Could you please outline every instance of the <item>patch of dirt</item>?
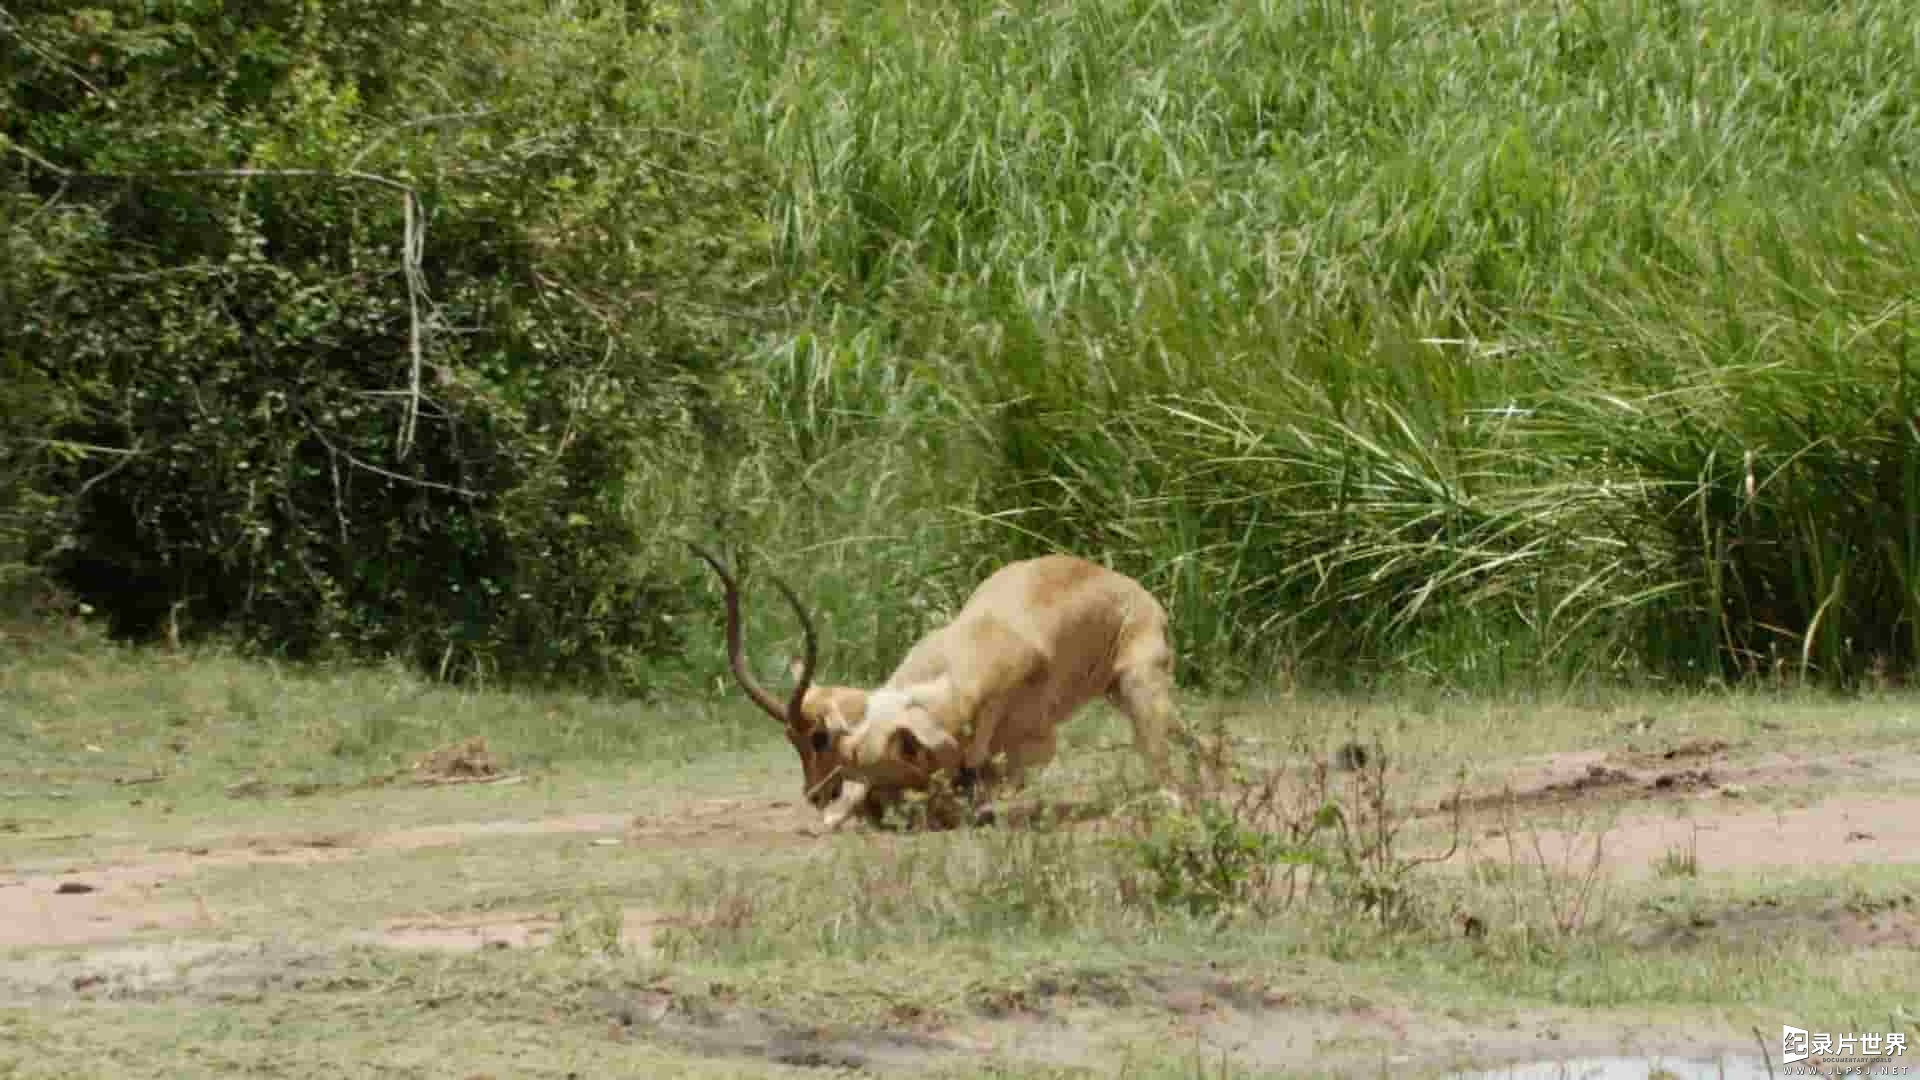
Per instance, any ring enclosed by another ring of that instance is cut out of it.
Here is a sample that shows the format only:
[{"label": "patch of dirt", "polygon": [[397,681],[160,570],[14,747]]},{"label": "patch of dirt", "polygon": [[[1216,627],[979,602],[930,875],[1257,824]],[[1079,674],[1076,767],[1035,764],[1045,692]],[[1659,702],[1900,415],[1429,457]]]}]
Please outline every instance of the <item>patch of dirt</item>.
[{"label": "patch of dirt", "polygon": [[1752,1048],[1747,1033],[1651,1019],[1619,1018],[1597,1021],[1577,1010],[1514,1012],[1495,1021],[1450,1010],[1421,1010],[1402,1003],[1374,1001],[1281,969],[1259,978],[1224,975],[1209,969],[1140,970],[1035,975],[1020,992],[1025,1010],[994,1021],[985,1034],[1000,1048],[1025,1046],[1033,1037],[1081,1031],[1086,1043],[1081,1061],[1111,1061],[1120,1043],[1196,1047],[1198,1061],[1230,1062],[1248,1068],[1297,1068],[1305,1064],[1332,1072],[1372,1072],[1419,1062],[1423,1070],[1446,1065],[1483,1068],[1539,1060],[1604,1055],[1655,1056],[1681,1045],[1708,1056],[1742,1053]]},{"label": "patch of dirt", "polygon": [[[1513,806],[1520,807],[1571,803],[1594,798],[1652,798],[1716,790],[1737,775],[1723,760],[1734,745],[1724,740],[1688,740],[1658,751],[1642,750],[1631,744],[1622,750],[1574,752],[1549,756],[1545,761],[1517,768],[1512,774],[1521,778],[1498,792],[1440,799],[1437,810],[1450,813],[1455,807],[1475,811]],[[1737,771],[1739,778],[1751,782],[1761,778],[1752,768]]]},{"label": "patch of dirt", "polygon": [[[1276,970],[1262,978],[1230,977],[1204,968],[1039,973],[1017,986],[981,991],[966,1014],[950,1017],[900,1011],[881,1024],[844,1024],[740,1004],[724,989],[689,990],[669,980],[638,990],[603,992],[596,1003],[612,1039],[663,1043],[708,1057],[879,1073],[905,1073],[997,1059],[1108,1071],[1132,1050],[1192,1046],[1204,1060],[1230,1059],[1241,1068],[1287,1067],[1310,1061],[1318,1068],[1347,1072],[1415,1062],[1488,1068],[1507,1063],[1602,1054],[1660,1055],[1681,1044],[1705,1055],[1739,1050],[1747,1035],[1623,1017],[1597,1022],[1574,1011],[1505,1014],[1495,1019],[1426,1011],[1341,993],[1336,986],[1305,984],[1303,974]],[[117,1002],[187,997],[214,1002],[262,1000],[340,979],[337,961],[326,954],[255,943],[169,942],[95,948],[79,959],[52,949],[13,955],[0,964],[0,1003]],[[500,942],[506,916],[389,927],[391,933],[464,934]],[[532,915],[524,944],[531,945],[552,920]],[[648,912],[626,912],[628,929],[658,925]],[[417,941],[417,947],[444,947],[439,939]]]},{"label": "patch of dirt", "polygon": [[603,813],[583,813],[539,819],[507,819],[455,823],[388,830],[365,837],[362,846],[371,849],[404,850],[461,845],[471,840],[489,837],[599,833],[617,833],[629,820],[626,815]]},{"label": "patch of dirt", "polygon": [[710,848],[759,850],[816,846],[821,841],[815,813],[792,802],[725,799],[683,804],[670,813],[659,815],[635,815],[630,820],[623,842],[629,845],[654,848]]},{"label": "patch of dirt", "polygon": [[1480,811],[1509,806],[1521,807],[1573,802],[1602,793],[1613,794],[1630,793],[1641,784],[1641,778],[1627,771],[1594,762],[1588,764],[1583,772],[1566,779],[1548,781],[1532,787],[1478,796],[1447,797],[1440,801],[1438,808],[1443,811],[1463,810]]},{"label": "patch of dirt", "polygon": [[[196,899],[187,879],[203,868],[268,863],[312,864],[351,860],[370,850],[407,850],[458,845],[486,837],[539,835],[604,834],[611,847],[771,849],[817,843],[786,803],[703,800],[680,807],[674,814],[651,819],[608,813],[458,823],[367,833],[320,833],[236,836],[166,850],[130,849],[108,852],[96,864],[74,867],[67,861],[43,860],[0,868],[0,946],[81,945],[123,940],[151,931],[218,931],[221,919]],[[472,948],[494,939],[453,928],[421,934],[447,943],[472,941]],[[524,941],[538,937],[536,924],[517,930],[502,927],[497,933],[501,940]]]},{"label": "patch of dirt", "polygon": [[[1311,1064],[1339,1072],[1420,1062],[1484,1068],[1526,1061],[1616,1054],[1658,1056],[1681,1044],[1706,1055],[1750,1050],[1747,1033],[1704,1031],[1698,1024],[1590,1020],[1573,1011],[1514,1014],[1497,1022],[1449,1013],[1428,1013],[1359,998],[1311,1000],[1284,980],[1235,979],[1195,970],[1038,974],[1023,985],[984,991],[973,1002],[973,1015],[954,1018],[899,1017],[896,1026],[823,1025],[660,984],[634,993],[607,993],[601,1003],[616,1038],[660,1040],[704,1055],[877,1072],[901,1072],[992,1058],[1107,1070],[1131,1048],[1192,1046],[1201,1061],[1229,1059],[1238,1067],[1271,1068]],[[1307,993],[1335,994],[1331,987],[1314,987]]]},{"label": "patch of dirt", "polygon": [[624,994],[607,994],[602,1003],[616,1038],[660,1040],[711,1057],[757,1059],[779,1064],[867,1071],[918,1069],[940,1064],[962,1054],[975,1055],[993,1048],[988,1045],[897,1030],[846,1025],[819,1025],[721,1001],[710,995],[682,995],[662,987]]},{"label": "patch of dirt", "polygon": [[1597,853],[1610,874],[1618,879],[1641,879],[1658,874],[1673,859],[1691,859],[1701,874],[1771,867],[1801,867],[1920,862],[1920,794],[1901,796],[1832,796],[1810,807],[1770,810],[1723,797],[1693,804],[1685,815],[1626,812],[1609,819],[1597,815],[1582,829],[1531,826],[1486,828],[1467,849],[1466,858],[1497,863],[1513,860],[1574,872],[1587,868]]},{"label": "patch of dirt", "polygon": [[336,846],[302,846],[290,842],[216,853],[203,849],[143,853],[141,857],[81,868],[0,878],[0,947],[40,945],[80,945],[120,940],[154,930],[219,930],[222,921],[182,881],[204,866],[255,863],[309,863],[350,859],[354,853]]},{"label": "patch of dirt", "polygon": [[[1624,749],[1557,754],[1515,767],[1504,790],[1445,798],[1420,816],[1430,819],[1463,811],[1479,834],[1464,854],[1480,861],[1519,857],[1572,871],[1587,867],[1597,848],[1610,871],[1631,878],[1656,873],[1662,861],[1691,856],[1702,872],[1781,866],[1817,866],[1920,861],[1920,770],[1920,759],[1852,754],[1767,753],[1735,761],[1738,745],[1717,739],[1696,739],[1648,750],[1629,743]],[[1548,809],[1570,811],[1583,819],[1574,827],[1537,827],[1526,820],[1530,813]],[[1754,800],[1783,792],[1802,797],[1811,804],[1780,809],[1759,805]]]},{"label": "patch of dirt", "polygon": [[[1506,781],[1501,790],[1467,795],[1457,801],[1467,810],[1566,804],[1590,800],[1660,799],[1687,796],[1787,793],[1817,795],[1829,790],[1883,789],[1920,784],[1920,755],[1879,756],[1863,753],[1771,752],[1741,756],[1742,745],[1718,739],[1689,739],[1654,749],[1631,742],[1619,749],[1567,752],[1519,762],[1503,770]],[[1456,799],[1442,797],[1432,813],[1452,813]]]},{"label": "patch of dirt", "polygon": [[[1703,1054],[1750,1050],[1749,1033],[1581,1019],[1577,1012],[1516,1014],[1497,1022],[1345,996],[1338,987],[1277,968],[1256,980],[1207,969],[1037,972],[1017,984],[984,988],[953,1016],[903,1011],[882,1025],[824,1024],[665,984],[606,996],[601,1011],[615,1039],[653,1040],[718,1058],[881,1072],[906,1071],[999,1057],[1106,1071],[1128,1047],[1194,1046],[1204,1060],[1231,1059],[1244,1066],[1374,1070],[1411,1063],[1473,1066],[1602,1055],[1659,1054],[1681,1044]],[[401,852],[519,836],[585,836],[617,858],[675,852],[775,853],[820,845],[816,815],[799,802],[706,798],[642,815],[607,813],[455,823],[367,832],[237,836],[169,850],[121,849],[80,867],[49,859],[0,867],[0,946],[92,946],[83,956],[43,949],[0,959],[0,995],[108,1000],[167,994],[267,994],[297,987],[330,961],[255,945],[130,940],[143,934],[218,934],[221,919],[196,898],[190,879],[203,866],[351,861],[370,851]],[[1701,875],[1755,868],[1920,863],[1920,756],[1750,754],[1723,740],[1687,740],[1546,757],[1505,774],[1506,791],[1469,791],[1460,802],[1476,831],[1462,857],[1495,863],[1514,858],[1578,873],[1598,854],[1611,878],[1651,877],[1689,859]],[[1629,934],[1636,946],[1683,947],[1704,941],[1774,941],[1783,936],[1814,936],[1848,947],[1920,948],[1920,900],[1909,897],[1875,904],[1805,906],[1759,903],[1726,910],[1652,917]],[[672,921],[658,912],[631,907],[595,917],[539,912],[472,912],[394,920],[350,935],[354,942],[398,949],[467,950],[613,944],[646,955]],[[1115,827],[1124,815],[1109,803],[1090,800],[1001,805],[1003,827]],[[490,782],[504,777],[483,742],[468,739],[427,755],[410,770],[423,782]],[[47,821],[6,821],[0,830],[36,840]],[[1761,796],[1782,791],[1806,796],[1804,807],[1762,806]],[[1425,801],[1428,824],[1455,807]]]},{"label": "patch of dirt", "polygon": [[300,989],[308,979],[323,976],[333,968],[333,960],[324,954],[272,948],[259,943],[234,944],[199,941],[178,941],[106,946],[90,949],[79,959],[55,950],[16,953],[0,964],[0,1003],[41,1000],[129,1001],[156,1000],[185,994],[217,1000]]}]

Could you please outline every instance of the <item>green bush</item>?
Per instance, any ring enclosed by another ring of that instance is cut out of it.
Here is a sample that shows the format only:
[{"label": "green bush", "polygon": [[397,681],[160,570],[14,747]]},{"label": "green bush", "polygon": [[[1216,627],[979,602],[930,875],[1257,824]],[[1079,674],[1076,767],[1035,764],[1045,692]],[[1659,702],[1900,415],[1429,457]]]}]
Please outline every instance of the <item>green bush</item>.
[{"label": "green bush", "polygon": [[689,76],[648,20],[622,7],[501,2],[484,8],[392,0],[346,8],[305,4],[13,5],[7,37],[0,217],[9,255],[0,338],[8,398],[38,403],[5,431],[5,540],[21,558],[52,567],[124,635],[221,633],[294,657],[399,655],[448,675],[564,676],[632,687],[657,676],[658,660],[678,654],[683,590],[651,562],[649,478],[686,473],[732,434],[714,394],[714,377],[755,322],[764,197],[755,164],[700,132],[709,119],[683,91]]},{"label": "green bush", "polygon": [[1168,813],[1147,836],[1133,841],[1135,855],[1151,881],[1153,906],[1197,916],[1231,914],[1260,899],[1271,885],[1276,865],[1311,865],[1316,861],[1312,851],[1290,849],[1279,836],[1253,826],[1220,802],[1209,798],[1190,811]]}]

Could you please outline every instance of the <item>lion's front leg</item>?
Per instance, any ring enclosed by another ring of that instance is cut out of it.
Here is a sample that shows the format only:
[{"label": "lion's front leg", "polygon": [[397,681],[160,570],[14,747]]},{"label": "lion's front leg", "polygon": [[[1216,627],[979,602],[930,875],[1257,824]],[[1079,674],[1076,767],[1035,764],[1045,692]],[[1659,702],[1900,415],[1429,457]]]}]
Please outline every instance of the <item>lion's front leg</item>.
[{"label": "lion's front leg", "polygon": [[995,760],[990,759],[979,766],[962,766],[953,775],[952,791],[965,803],[966,815],[975,826],[991,824],[997,817],[993,804],[994,796],[1004,780],[1003,771]]},{"label": "lion's front leg", "polygon": [[978,769],[962,769],[955,776],[955,790],[970,794],[975,825],[991,824],[1003,816],[1001,804],[1024,791],[1031,773],[1045,767],[1054,758],[1057,747],[1056,734],[1051,730],[1043,730],[1010,748],[997,752]]}]

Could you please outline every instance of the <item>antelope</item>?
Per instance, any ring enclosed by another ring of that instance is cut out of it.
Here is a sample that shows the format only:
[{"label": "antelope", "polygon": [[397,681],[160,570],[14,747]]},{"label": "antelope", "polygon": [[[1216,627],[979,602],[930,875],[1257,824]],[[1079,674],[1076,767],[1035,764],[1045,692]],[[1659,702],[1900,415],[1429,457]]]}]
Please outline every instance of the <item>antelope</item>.
[{"label": "antelope", "polygon": [[728,658],[735,679],[753,702],[781,723],[802,764],[804,796],[832,831],[857,812],[872,819],[905,791],[928,790],[937,774],[950,774],[963,787],[1004,780],[1014,788],[1056,756],[1058,726],[1096,697],[1103,696],[1131,720],[1134,746],[1164,790],[1173,784],[1168,754],[1169,727],[1176,719],[1171,697],[1173,660],[1165,609],[1137,580],[1078,557],[1056,554],[1007,564],[980,583],[951,621],[920,638],[881,688],[813,686],[817,648],[812,622],[796,594],[776,576],[772,580],[799,618],[806,643],[794,687],[784,704],[754,681],[743,657],[738,584],[715,556],[693,544],[724,585]]}]

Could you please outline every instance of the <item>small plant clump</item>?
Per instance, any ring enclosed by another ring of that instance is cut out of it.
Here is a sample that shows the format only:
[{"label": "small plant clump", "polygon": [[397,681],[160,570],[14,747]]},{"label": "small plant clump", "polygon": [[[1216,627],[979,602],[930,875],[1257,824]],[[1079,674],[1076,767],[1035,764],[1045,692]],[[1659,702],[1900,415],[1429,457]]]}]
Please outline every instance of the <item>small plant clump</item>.
[{"label": "small plant clump", "polygon": [[[1424,918],[1408,881],[1419,867],[1451,858],[1458,851],[1462,824],[1457,810],[1452,821],[1452,845],[1439,854],[1411,855],[1398,848],[1407,808],[1396,802],[1383,746],[1349,741],[1328,757],[1297,747],[1294,761],[1260,770],[1232,769],[1235,780],[1196,802],[1142,818],[1130,848],[1149,884],[1145,894],[1155,907],[1226,919],[1242,913],[1265,916],[1318,893],[1342,916],[1364,916],[1388,927],[1414,925]],[[1216,762],[1225,758],[1221,731],[1200,740],[1215,746],[1206,755]]]}]

